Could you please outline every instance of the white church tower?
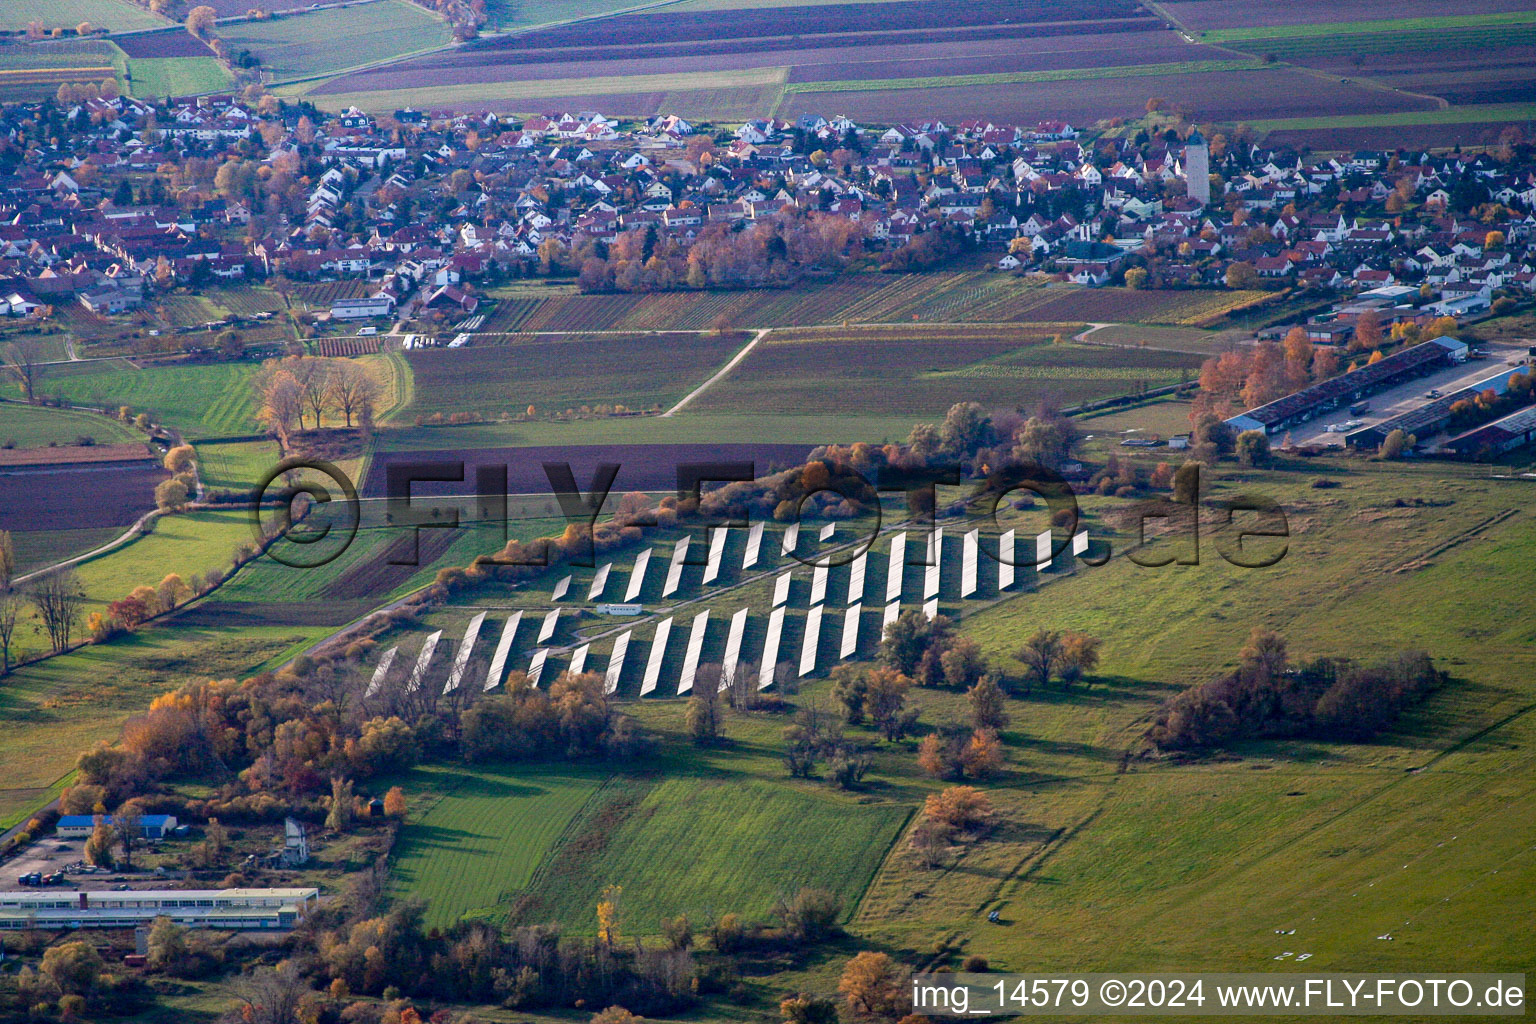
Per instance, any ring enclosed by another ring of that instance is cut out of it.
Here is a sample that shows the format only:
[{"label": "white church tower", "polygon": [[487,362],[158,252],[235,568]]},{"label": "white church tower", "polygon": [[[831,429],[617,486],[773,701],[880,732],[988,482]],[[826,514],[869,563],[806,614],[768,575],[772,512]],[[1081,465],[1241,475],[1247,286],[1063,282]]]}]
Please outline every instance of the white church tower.
[{"label": "white church tower", "polygon": [[1183,162],[1187,180],[1188,195],[1203,205],[1208,205],[1210,201],[1209,162],[1209,148],[1199,129],[1194,129],[1185,141],[1184,158]]}]

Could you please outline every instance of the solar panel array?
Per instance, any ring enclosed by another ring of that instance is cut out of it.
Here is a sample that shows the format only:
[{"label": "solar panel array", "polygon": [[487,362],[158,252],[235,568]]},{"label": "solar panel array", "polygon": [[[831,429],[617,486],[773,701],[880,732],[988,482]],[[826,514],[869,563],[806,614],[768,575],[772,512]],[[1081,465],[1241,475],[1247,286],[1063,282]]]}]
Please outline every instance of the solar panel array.
[{"label": "solar panel array", "polygon": [[[832,574],[831,555],[813,563],[797,668],[802,678],[816,671]],[[785,639],[794,572],[788,570],[775,576],[768,622],[757,673],[759,690],[773,685]],[[869,556],[867,547],[850,561],[846,601],[840,626],[837,661],[858,656]],[[880,632],[900,616],[909,536],[902,530],[891,536]],[[921,612],[931,620],[940,613],[944,530],[936,526],[926,537]],[[709,631],[710,610],[692,613],[676,694],[693,692]],[[470,665],[490,613],[481,610],[473,615],[458,646],[441,693],[449,694],[466,684]],[[504,621],[482,685],[487,692],[503,685],[525,612],[516,609]],[[958,598],[971,599],[983,594],[980,529],[971,529],[962,536]],[[661,618],[651,640],[639,692],[643,696],[659,691],[675,617]],[[742,665],[750,609],[744,607],[733,612],[724,641],[721,688],[729,684]],[[527,671],[534,686],[541,683],[562,613],[557,606],[543,613]],[[1017,581],[1017,533],[1011,528],[996,538],[997,592],[1008,591]],[[437,629],[424,638],[404,689],[414,693],[425,683],[444,632]],[[605,690],[611,694],[619,689],[634,629],[618,634],[604,672]],[[679,591],[691,539],[685,536],[673,547],[662,597],[671,597]],[[718,580],[727,544],[727,530],[718,527],[710,532],[703,582]],[[399,655],[398,645],[383,652],[362,696],[369,699],[381,692]],[[654,547],[640,551],[630,572],[626,596],[631,601],[641,595]],[[1052,570],[1053,533],[1046,531],[1035,536],[1034,568],[1041,572]],[[760,559],[765,523],[756,523],[749,529],[743,569],[754,567]],[[605,592],[615,565],[611,561],[597,568],[588,590],[589,601]],[[593,640],[574,647],[567,670],[574,674],[587,670]],[[1084,557],[1090,549],[1088,531],[1078,530],[1071,538],[1071,554]],[[566,598],[575,580],[572,573],[555,583],[550,603]],[[793,526],[785,530],[780,549],[786,556],[795,550],[798,530]],[[620,615],[644,611],[638,606],[602,605],[598,610]],[[836,537],[830,523],[817,533],[823,543]]]}]

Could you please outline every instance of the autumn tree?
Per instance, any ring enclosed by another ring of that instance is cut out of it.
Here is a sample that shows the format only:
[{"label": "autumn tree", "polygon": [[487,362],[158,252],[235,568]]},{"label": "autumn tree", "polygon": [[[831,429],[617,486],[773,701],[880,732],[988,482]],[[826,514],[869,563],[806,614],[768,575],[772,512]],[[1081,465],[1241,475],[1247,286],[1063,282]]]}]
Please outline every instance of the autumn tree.
[{"label": "autumn tree", "polygon": [[839,981],[838,989],[851,1016],[860,1020],[896,1021],[911,1009],[909,972],[884,953],[860,952],[847,963]]},{"label": "autumn tree", "polygon": [[351,780],[338,775],[332,777],[330,804],[325,822],[326,828],[336,832],[345,832],[353,820],[354,808],[354,799],[353,784]]},{"label": "autumn tree", "polygon": [[1047,685],[1057,670],[1063,653],[1062,636],[1059,631],[1041,629],[1022,645],[1015,656],[1025,667],[1031,681],[1043,687]]},{"label": "autumn tree", "polygon": [[185,26],[190,34],[206,42],[212,35],[218,19],[217,11],[211,6],[202,5],[193,8],[189,11],[185,21]]},{"label": "autumn tree", "polygon": [[78,621],[84,593],[78,577],[72,569],[63,569],[44,576],[32,584],[27,595],[34,607],[55,652],[60,652],[69,646]]},{"label": "autumn tree", "polygon": [[1238,434],[1236,452],[1240,465],[1260,468],[1268,466],[1273,459],[1268,435],[1262,430],[1248,430]]},{"label": "autumn tree", "polygon": [[0,589],[0,676],[8,675],[11,669],[14,638],[21,611],[21,602],[15,594],[8,589]]},{"label": "autumn tree", "polygon": [[31,339],[9,343],[2,351],[5,375],[15,381],[21,389],[25,401],[30,404],[36,401],[36,393],[44,373],[44,362],[38,341]]},{"label": "autumn tree", "polygon": [[1101,640],[1088,634],[1077,631],[1067,631],[1063,636],[1057,675],[1064,684],[1070,685],[1090,674],[1098,667]]},{"label": "autumn tree", "polygon": [[721,727],[721,714],[719,686],[707,684],[696,689],[688,702],[685,713],[685,724],[694,743],[699,746],[708,746],[718,741]]},{"label": "autumn tree", "polygon": [[977,729],[1004,729],[1009,723],[1009,716],[1006,710],[1006,696],[992,675],[985,675],[966,693],[971,710],[971,719],[973,727]]},{"label": "autumn tree", "polygon": [[953,786],[928,796],[925,801],[924,816],[952,836],[977,833],[990,825],[995,815],[993,805],[985,793],[973,786]]},{"label": "autumn tree", "polygon": [[106,822],[104,816],[97,815],[92,832],[84,847],[84,857],[87,862],[98,867],[112,867],[115,863],[112,853],[115,841],[112,829]]},{"label": "autumn tree", "polygon": [[0,592],[9,591],[15,574],[16,560],[14,542],[10,531],[0,529]]},{"label": "autumn tree", "polygon": [[132,860],[134,851],[143,839],[143,814],[141,805],[135,801],[129,800],[120,805],[112,817],[112,828],[115,838],[123,853],[122,864],[127,869],[132,871]]},{"label": "autumn tree", "polygon": [[612,947],[620,940],[621,907],[622,887],[612,884],[605,886],[599,897],[596,908],[598,923],[598,941],[608,947]]},{"label": "autumn tree", "polygon": [[1372,310],[1367,310],[1359,315],[1355,323],[1354,336],[1350,346],[1363,350],[1376,350],[1380,348],[1384,340],[1379,314]]},{"label": "autumn tree", "polygon": [[870,721],[886,740],[894,742],[906,736],[916,723],[916,712],[906,710],[906,697],[912,683],[908,677],[888,667],[878,667],[869,671],[865,678],[864,712]]},{"label": "autumn tree", "polygon": [[407,804],[405,796],[400,786],[394,786],[387,791],[383,802],[384,813],[391,818],[402,819],[407,815]]},{"label": "autumn tree", "polygon": [[341,412],[348,428],[352,427],[354,417],[361,415],[365,408],[370,410],[377,403],[382,390],[373,375],[363,366],[350,362],[342,362],[335,369],[328,382],[328,399],[337,411]]},{"label": "autumn tree", "polygon": [[185,509],[190,498],[190,493],[188,487],[181,479],[173,477],[160,483],[155,490],[156,507],[162,512],[178,512]]},{"label": "autumn tree", "polygon": [[1401,458],[1409,444],[1408,437],[1402,429],[1394,429],[1386,437],[1380,445],[1379,454],[1383,459],[1393,460]]},{"label": "autumn tree", "polygon": [[779,1008],[784,1024],[837,1024],[838,1017],[836,1003],[831,1000],[804,993],[798,993],[781,999]]}]

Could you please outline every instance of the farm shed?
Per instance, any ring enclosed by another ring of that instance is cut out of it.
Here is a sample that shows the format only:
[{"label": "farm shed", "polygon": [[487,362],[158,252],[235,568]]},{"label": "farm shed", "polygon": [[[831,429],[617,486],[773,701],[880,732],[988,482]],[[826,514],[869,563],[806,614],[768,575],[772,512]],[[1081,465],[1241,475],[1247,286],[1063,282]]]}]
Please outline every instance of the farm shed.
[{"label": "farm shed", "polygon": [[367,298],[339,299],[333,302],[330,311],[331,319],[357,319],[388,315],[394,307],[394,300],[388,296],[381,295]]},{"label": "farm shed", "polygon": [[1458,402],[1475,399],[1487,390],[1502,396],[1508,389],[1509,378],[1521,371],[1505,368],[1468,386],[1411,410],[1346,435],[1345,442],[1350,447],[1377,448],[1393,430],[1400,430],[1422,441],[1446,428],[1452,419],[1451,409]]},{"label": "farm shed", "polygon": [[[55,829],[60,838],[85,838],[90,836],[95,826],[95,817],[91,815],[67,815],[60,818]],[[177,819],[171,815],[150,814],[141,816],[140,823],[142,838],[149,840],[160,840],[170,834],[177,826]],[[112,816],[106,815],[102,817],[103,823],[110,827],[113,823]]]},{"label": "farm shed", "polygon": [[1320,414],[1466,358],[1467,346],[1457,339],[1444,337],[1416,345],[1361,368],[1316,384],[1228,419],[1226,423],[1236,431],[1259,430],[1274,433],[1312,419]]},{"label": "farm shed", "polygon": [[1536,437],[1536,407],[1527,407],[1501,419],[1466,432],[1445,442],[1442,447],[1459,456],[1473,458],[1496,456],[1531,443]]}]

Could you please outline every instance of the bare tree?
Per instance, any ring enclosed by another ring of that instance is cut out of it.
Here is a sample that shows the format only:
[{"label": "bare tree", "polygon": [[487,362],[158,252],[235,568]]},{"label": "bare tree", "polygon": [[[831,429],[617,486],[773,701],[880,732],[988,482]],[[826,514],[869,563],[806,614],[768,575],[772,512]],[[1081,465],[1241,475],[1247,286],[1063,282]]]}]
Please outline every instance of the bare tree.
[{"label": "bare tree", "polygon": [[381,388],[372,374],[364,367],[355,363],[345,362],[340,364],[332,375],[329,386],[329,397],[336,410],[342,413],[347,427],[352,427],[354,416],[360,416],[366,408],[370,408],[377,402]]},{"label": "bare tree", "polygon": [[14,544],[10,531],[0,531],[0,591],[9,591],[14,576],[16,565]]},{"label": "bare tree", "polygon": [[330,400],[330,386],[331,372],[328,360],[309,357],[301,357],[290,364],[292,374],[301,389],[302,400],[309,408],[313,415],[316,430],[320,427],[322,415]]},{"label": "bare tree", "polygon": [[34,402],[37,388],[44,373],[44,366],[40,356],[40,350],[37,340],[22,340],[7,345],[4,351],[4,368],[7,376],[13,379],[21,386],[25,399],[29,404]]},{"label": "bare tree", "polygon": [[303,391],[293,375],[284,369],[270,376],[266,382],[261,393],[262,407],[261,418],[286,448],[290,427],[297,420],[299,429],[303,430]]},{"label": "bare tree", "polygon": [[235,992],[242,1005],[229,1019],[250,1024],[290,1024],[302,1018],[301,1013],[312,999],[311,990],[298,969],[291,961],[284,961],[275,968],[260,967],[235,984]]},{"label": "bare tree", "polygon": [[38,613],[55,652],[61,651],[68,647],[76,625],[84,595],[78,577],[73,570],[65,569],[40,578],[31,586],[28,597]]},{"label": "bare tree", "polygon": [[16,595],[8,590],[0,590],[0,677],[9,674],[11,666],[11,655],[13,639],[19,616],[21,604]]},{"label": "bare tree", "polygon": [[1047,685],[1059,666],[1063,652],[1062,636],[1059,632],[1042,629],[1031,637],[1016,654],[1016,658],[1026,666],[1032,681],[1043,687]]},{"label": "bare tree", "polygon": [[112,817],[112,826],[114,834],[123,851],[122,864],[126,870],[132,870],[132,862],[133,852],[143,837],[143,817],[141,807],[131,800],[123,803]]}]

